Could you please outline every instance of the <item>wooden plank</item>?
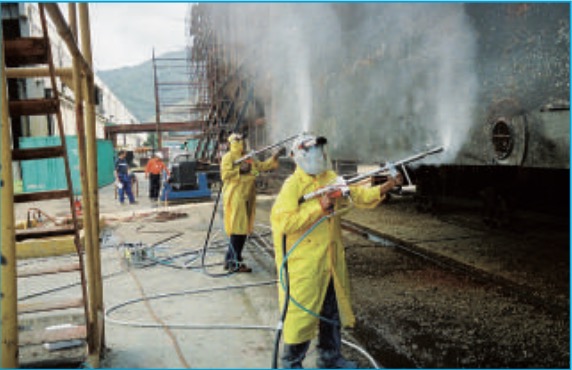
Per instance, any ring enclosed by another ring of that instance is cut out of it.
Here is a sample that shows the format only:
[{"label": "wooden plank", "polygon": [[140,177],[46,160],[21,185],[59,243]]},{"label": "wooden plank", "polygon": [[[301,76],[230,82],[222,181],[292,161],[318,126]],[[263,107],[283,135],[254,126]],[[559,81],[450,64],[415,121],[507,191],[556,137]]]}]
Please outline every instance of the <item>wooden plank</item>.
[{"label": "wooden plank", "polygon": [[64,153],[64,149],[63,146],[54,146],[52,147],[29,148],[23,149],[17,149],[13,150],[12,154],[12,158],[14,161],[25,160],[33,160],[53,158],[62,157]]},{"label": "wooden plank", "polygon": [[[73,234],[72,236],[55,237],[40,239],[31,239],[21,242],[16,242],[16,255],[18,260],[24,259],[48,257],[66,255],[77,253]],[[80,235],[80,241],[83,246],[83,237]]]},{"label": "wooden plank", "polygon": [[5,52],[5,62],[8,67],[13,67],[36,64],[46,64],[48,61],[48,51],[46,41],[41,37],[28,37],[26,38],[20,38],[4,40]]},{"label": "wooden plank", "polygon": [[11,117],[28,116],[32,116],[54,114],[58,112],[59,106],[59,100],[54,98],[48,98],[44,99],[35,99],[17,100],[13,100],[9,102],[9,111]]},{"label": "wooden plank", "polygon": [[[7,68],[5,72],[6,78],[23,78],[46,77],[50,77],[50,71],[48,66],[40,66],[36,67]],[[61,78],[68,79],[73,78],[73,68],[65,67],[55,68],[55,75]]]},{"label": "wooden plank", "polygon": [[36,201],[65,198],[70,196],[70,191],[67,189],[62,189],[58,190],[44,191],[40,192],[26,193],[14,194],[14,203],[22,203]]},{"label": "wooden plank", "polygon": [[20,241],[28,239],[35,239],[47,237],[66,235],[70,235],[75,233],[74,225],[66,225],[62,226],[47,228],[42,228],[20,229],[16,230],[15,235],[16,241]]},{"label": "wooden plank", "polygon": [[76,326],[85,324],[85,314],[82,312],[68,312],[56,311],[48,314],[38,315],[27,315],[18,318],[18,327],[20,332],[37,330],[53,326],[65,324],[71,324]]},{"label": "wooden plank", "polygon": [[80,266],[79,261],[75,263],[68,264],[66,265],[50,266],[32,270],[33,269],[28,269],[24,271],[17,271],[17,275],[19,278],[36,276],[53,274],[78,271],[80,270]]},{"label": "wooden plank", "polygon": [[53,342],[77,339],[85,339],[87,334],[86,325],[72,325],[64,326],[62,325],[61,327],[47,328],[39,330],[29,331],[24,331],[19,333],[19,346],[23,346],[48,342]]},{"label": "wooden plank", "polygon": [[73,308],[78,308],[83,307],[83,298],[74,298],[72,299],[62,300],[46,302],[22,303],[18,304],[18,313],[20,314],[51,311],[58,310],[63,310]]},{"label": "wooden plank", "polygon": [[43,344],[38,344],[36,345],[32,345],[20,347],[18,348],[19,356],[19,361],[20,368],[74,368],[79,368],[82,363],[87,359],[87,344],[83,346],[55,351],[50,351],[45,348]]}]

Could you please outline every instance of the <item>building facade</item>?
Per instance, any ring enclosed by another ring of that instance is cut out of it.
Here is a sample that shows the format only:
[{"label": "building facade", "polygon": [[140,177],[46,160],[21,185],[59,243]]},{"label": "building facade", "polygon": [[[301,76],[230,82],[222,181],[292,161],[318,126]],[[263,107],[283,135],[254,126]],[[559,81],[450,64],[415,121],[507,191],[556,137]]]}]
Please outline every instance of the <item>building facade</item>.
[{"label": "building facade", "polygon": [[[43,35],[39,11],[38,3],[2,3],[2,18],[4,38],[33,37],[39,37]],[[104,139],[104,126],[111,124],[139,124],[138,120],[100,79],[95,75],[96,129],[96,137]],[[19,99],[47,98],[53,94],[50,79],[43,77],[38,78],[18,79],[9,82],[10,95]],[[22,117],[20,123],[16,125],[14,136],[21,137],[52,136],[57,135],[57,122],[53,122],[53,116],[33,116],[31,117]],[[56,81],[61,103],[61,109],[64,127],[66,135],[76,135],[76,129],[74,99],[74,93],[71,87],[73,81],[63,78]],[[50,23],[48,18],[48,31],[55,68],[69,68],[72,64],[72,59],[64,42]],[[146,140],[146,134],[136,134],[122,137],[119,143],[124,147],[138,147]],[[62,9],[63,15],[68,13]],[[47,124],[39,124],[48,120]]]}]

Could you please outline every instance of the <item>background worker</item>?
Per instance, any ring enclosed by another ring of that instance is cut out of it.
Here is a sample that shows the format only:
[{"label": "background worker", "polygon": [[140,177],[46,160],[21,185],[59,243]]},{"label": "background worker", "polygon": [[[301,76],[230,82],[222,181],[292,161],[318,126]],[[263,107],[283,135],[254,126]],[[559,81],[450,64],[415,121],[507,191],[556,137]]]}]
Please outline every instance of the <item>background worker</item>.
[{"label": "background worker", "polygon": [[124,203],[125,194],[127,194],[130,204],[136,204],[136,202],[133,195],[131,186],[132,182],[129,173],[129,168],[128,164],[126,160],[126,153],[123,149],[118,152],[118,158],[115,163],[115,168],[114,173],[116,181],[118,185],[119,200],[121,204],[125,204]]},{"label": "background worker", "polygon": [[247,237],[253,230],[255,215],[256,196],[255,179],[262,172],[278,168],[278,157],[284,150],[279,150],[266,160],[262,162],[253,158],[243,161],[239,164],[234,163],[245,155],[244,139],[241,134],[233,133],[229,137],[230,150],[221,158],[221,176],[223,183],[223,195],[224,225],[226,234],[230,236],[230,243],[224,261],[224,269],[236,272],[249,272],[253,270],[243,263],[242,251]]},{"label": "background worker", "polygon": [[149,178],[149,197],[151,201],[157,201],[160,191],[161,181],[161,177],[164,170],[169,177],[169,172],[166,166],[162,160],[163,156],[161,152],[157,151],[151,159],[147,162],[145,170],[145,178]]},{"label": "background worker", "polygon": [[[298,204],[302,196],[335,182],[337,174],[329,168],[325,138],[305,134],[294,142],[291,154],[297,166],[295,172],[285,181],[272,208],[271,220],[275,249],[275,257],[278,273],[283,260],[282,243],[285,235],[287,252],[310,228],[324,216],[329,216],[299,242],[287,261],[290,295],[305,308],[328,320],[319,319],[289,301],[283,329],[284,341],[282,360],[282,368],[301,368],[311,341],[318,334],[318,351],[317,368],[355,368],[357,364],[344,358],[341,354],[341,326],[353,326],[355,321],[350,302],[349,280],[340,226],[340,211],[349,204],[349,200],[333,193]],[[349,186],[352,203],[361,208],[374,208],[382,201],[388,191],[402,183],[401,175],[397,174],[381,185],[373,187],[359,186]],[[279,283],[280,308],[284,306],[284,290]]]}]

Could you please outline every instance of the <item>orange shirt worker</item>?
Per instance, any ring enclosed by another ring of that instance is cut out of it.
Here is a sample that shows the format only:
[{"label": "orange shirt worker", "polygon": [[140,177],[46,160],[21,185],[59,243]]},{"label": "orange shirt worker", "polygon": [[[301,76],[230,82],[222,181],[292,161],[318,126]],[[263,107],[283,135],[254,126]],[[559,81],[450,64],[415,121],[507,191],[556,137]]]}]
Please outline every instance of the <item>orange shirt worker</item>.
[{"label": "orange shirt worker", "polygon": [[161,152],[156,152],[153,157],[148,162],[145,169],[145,177],[149,179],[149,198],[153,201],[157,201],[160,192],[161,176],[164,170],[169,177],[169,172],[166,166],[162,160],[163,156]]}]

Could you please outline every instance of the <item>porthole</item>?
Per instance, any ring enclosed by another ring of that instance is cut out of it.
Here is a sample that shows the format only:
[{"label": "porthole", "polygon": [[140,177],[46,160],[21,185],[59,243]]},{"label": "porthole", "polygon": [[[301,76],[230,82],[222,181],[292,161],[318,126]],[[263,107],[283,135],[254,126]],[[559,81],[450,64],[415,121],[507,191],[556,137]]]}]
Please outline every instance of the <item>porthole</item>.
[{"label": "porthole", "polygon": [[513,134],[510,126],[505,120],[501,119],[494,123],[492,130],[492,141],[496,157],[498,160],[502,160],[508,158],[513,150],[514,142]]}]

